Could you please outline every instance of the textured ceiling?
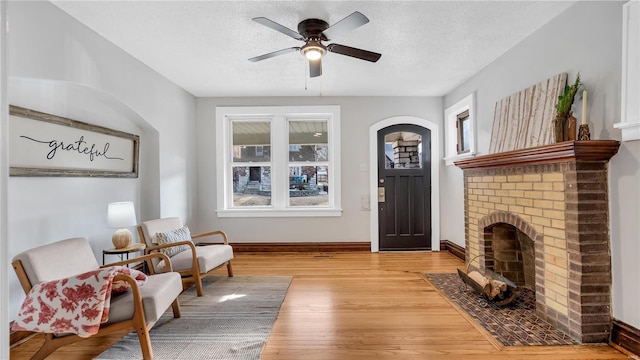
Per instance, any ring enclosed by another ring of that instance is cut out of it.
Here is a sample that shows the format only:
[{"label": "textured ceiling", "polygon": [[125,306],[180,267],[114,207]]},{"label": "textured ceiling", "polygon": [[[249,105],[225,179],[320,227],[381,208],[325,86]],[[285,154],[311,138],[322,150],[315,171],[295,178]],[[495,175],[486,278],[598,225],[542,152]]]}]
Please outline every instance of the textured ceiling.
[{"label": "textured ceiling", "polygon": [[[51,1],[57,6],[176,84],[197,97],[266,96],[442,96],[450,91],[571,5],[574,1],[453,1]],[[307,18],[319,18],[333,24],[355,11],[360,11],[370,19],[369,23],[328,43],[337,43],[381,53],[382,57],[376,64],[332,53],[323,57],[323,76],[309,79],[306,60],[296,52],[254,63],[246,59],[269,52],[303,44],[250,19],[263,16],[296,31],[298,22]]]}]

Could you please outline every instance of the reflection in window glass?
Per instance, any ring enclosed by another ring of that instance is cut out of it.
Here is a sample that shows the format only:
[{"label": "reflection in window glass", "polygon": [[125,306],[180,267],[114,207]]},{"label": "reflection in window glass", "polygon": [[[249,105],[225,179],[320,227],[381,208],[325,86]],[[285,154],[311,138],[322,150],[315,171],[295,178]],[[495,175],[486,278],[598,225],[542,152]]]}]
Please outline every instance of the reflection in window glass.
[{"label": "reflection in window glass", "polygon": [[325,144],[321,145],[289,145],[289,161],[295,162],[296,161],[302,161],[300,162],[308,161],[312,162],[319,161],[327,161],[328,157],[328,146]]},{"label": "reflection in window glass", "polygon": [[270,180],[271,170],[271,166],[233,166],[233,204],[235,207],[258,206],[271,206],[271,184]]},{"label": "reflection in window glass", "polygon": [[329,157],[328,136],[328,122],[324,120],[290,120],[289,126],[289,206],[310,207],[316,207],[329,206],[328,162]]},{"label": "reflection in window glass", "polygon": [[270,139],[271,135],[269,122],[246,122],[232,122],[233,134],[233,162],[270,162]]},{"label": "reflection in window glass", "polygon": [[327,121],[289,121],[289,161],[294,162],[307,162],[328,161],[328,142]]},{"label": "reflection in window glass", "polygon": [[461,119],[462,129],[462,152],[468,152],[470,148],[469,140],[470,134],[470,121],[468,115],[465,119]]},{"label": "reflection in window glass", "polygon": [[289,166],[289,192],[290,206],[329,206],[329,201],[328,166]]},{"label": "reflection in window glass", "polygon": [[469,111],[467,110],[457,115],[457,124],[456,124],[458,135],[458,139],[457,150],[458,154],[466,153],[470,151],[470,122]]},{"label": "reflection in window glass", "polygon": [[260,121],[232,121],[233,147],[232,173],[233,179],[233,207],[266,206],[271,206],[271,149],[270,142],[271,132],[270,122]]},{"label": "reflection in window glass", "polygon": [[385,169],[413,169],[422,168],[422,140],[421,135],[410,132],[397,132],[385,135]]}]

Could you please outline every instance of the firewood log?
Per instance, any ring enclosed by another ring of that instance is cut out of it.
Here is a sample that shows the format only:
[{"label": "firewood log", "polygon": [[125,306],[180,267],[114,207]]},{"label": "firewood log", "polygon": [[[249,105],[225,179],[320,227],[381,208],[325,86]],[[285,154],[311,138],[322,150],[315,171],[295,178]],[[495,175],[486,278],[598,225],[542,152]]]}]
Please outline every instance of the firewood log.
[{"label": "firewood log", "polygon": [[507,290],[507,286],[505,282],[498,280],[492,280],[494,279],[490,280],[491,288],[490,295],[488,295],[489,299],[492,300],[497,296],[501,295],[501,294]]},{"label": "firewood log", "polygon": [[476,271],[472,271],[468,273],[469,278],[470,278],[480,286],[485,295],[489,296],[491,292],[491,284],[490,279],[489,279],[483,275]]}]

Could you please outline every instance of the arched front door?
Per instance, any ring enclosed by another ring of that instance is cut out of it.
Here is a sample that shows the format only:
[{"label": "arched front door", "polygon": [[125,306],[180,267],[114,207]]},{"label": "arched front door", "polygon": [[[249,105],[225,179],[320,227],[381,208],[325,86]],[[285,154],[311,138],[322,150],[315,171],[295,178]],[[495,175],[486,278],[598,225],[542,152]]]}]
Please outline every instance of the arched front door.
[{"label": "arched front door", "polygon": [[431,134],[430,130],[413,124],[397,124],[378,130],[377,143],[378,175],[378,194],[377,198],[379,241],[379,250],[431,250],[431,244]]}]

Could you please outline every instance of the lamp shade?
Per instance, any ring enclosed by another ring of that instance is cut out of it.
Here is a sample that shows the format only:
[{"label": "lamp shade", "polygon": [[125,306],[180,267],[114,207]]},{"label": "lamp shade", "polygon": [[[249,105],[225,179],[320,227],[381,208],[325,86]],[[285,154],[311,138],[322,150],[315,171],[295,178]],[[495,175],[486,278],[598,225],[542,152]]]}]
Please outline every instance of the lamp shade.
[{"label": "lamp shade", "polygon": [[111,228],[119,228],[133,226],[137,225],[135,210],[133,202],[117,202],[113,203],[108,203],[108,226]]}]

